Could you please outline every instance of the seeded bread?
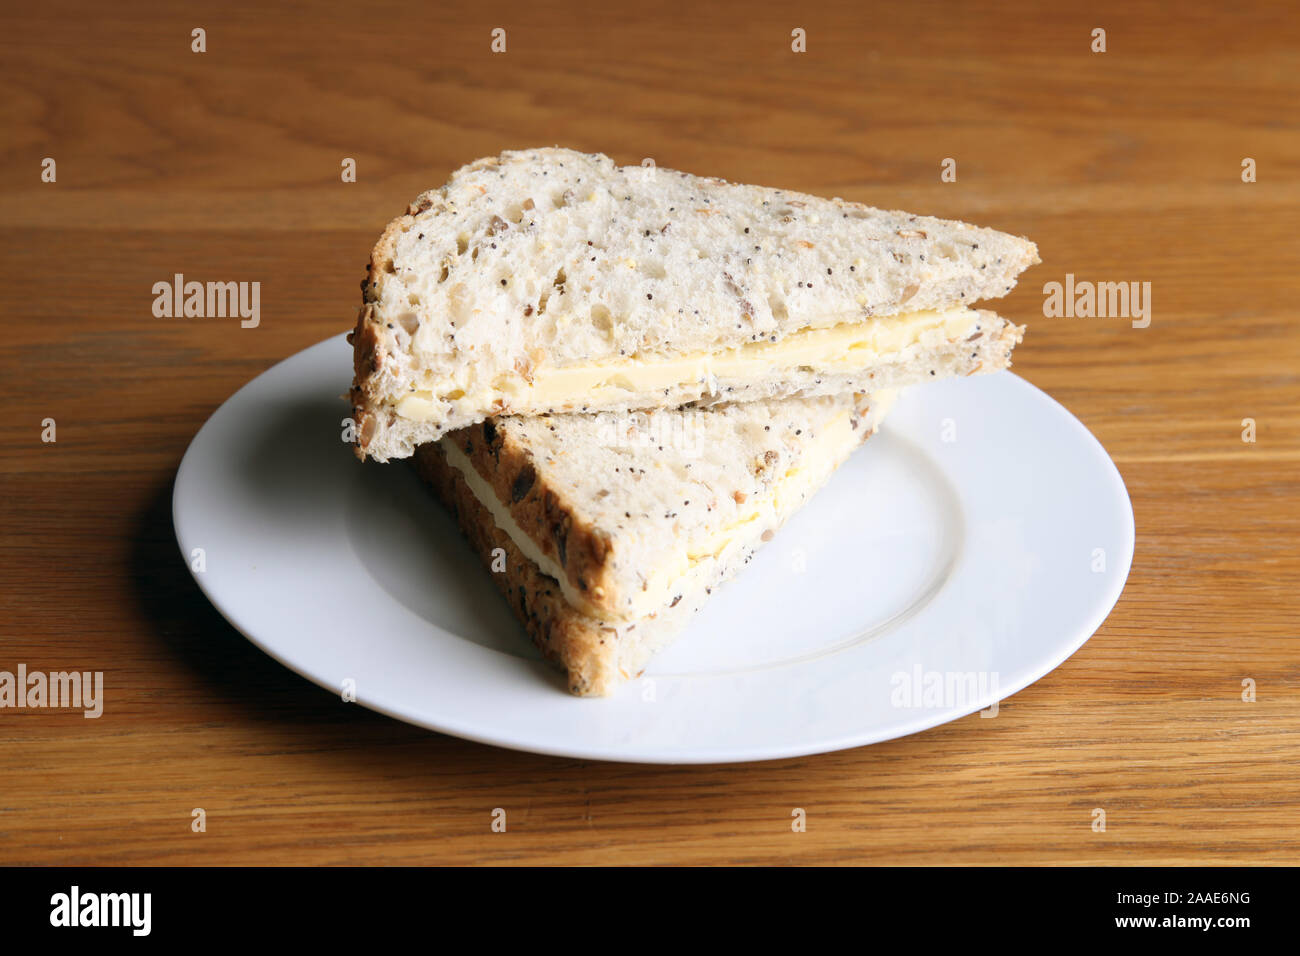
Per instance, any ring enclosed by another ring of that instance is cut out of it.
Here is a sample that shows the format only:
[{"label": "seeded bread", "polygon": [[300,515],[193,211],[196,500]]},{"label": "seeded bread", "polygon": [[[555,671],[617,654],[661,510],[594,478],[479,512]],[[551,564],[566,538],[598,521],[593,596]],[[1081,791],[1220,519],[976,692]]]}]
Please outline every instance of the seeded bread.
[{"label": "seeded bread", "polygon": [[[893,397],[855,395],[726,405],[705,409],[656,412],[636,417],[566,415],[525,419],[499,418],[418,447],[413,460],[418,472],[456,516],[469,542],[491,569],[496,548],[505,554],[505,571],[492,576],[540,650],[566,668],[575,695],[607,695],[624,679],[639,674],[651,655],[672,640],[717,585],[734,575],[877,426]],[[701,537],[709,543],[688,565],[680,559]],[[646,437],[678,442],[677,448],[641,441]],[[648,581],[656,584],[646,595],[639,586]]]},{"label": "seeded bread", "polygon": [[[721,353],[814,330],[947,309],[1006,294],[1022,270],[1039,260],[1029,240],[960,223],[654,168],[617,166],[608,156],[538,148],[480,160],[461,169],[440,189],[424,193],[386,229],[372,253],[353,341],[355,373],[352,396],[360,457],[406,457],[416,444],[494,415],[583,409],[569,399],[560,404],[531,387],[536,375],[576,366],[621,366],[680,356]],[[831,391],[813,367],[808,374],[751,372],[724,383],[702,376],[661,389],[600,390],[585,410],[670,406],[698,400],[735,400]],[[897,385],[922,380],[941,366],[961,373],[960,342],[943,342],[883,359],[864,373],[889,371]],[[419,418],[397,413],[397,405],[413,394],[427,397]],[[863,374],[833,387],[877,387]],[[983,370],[1006,366],[989,355]]]}]

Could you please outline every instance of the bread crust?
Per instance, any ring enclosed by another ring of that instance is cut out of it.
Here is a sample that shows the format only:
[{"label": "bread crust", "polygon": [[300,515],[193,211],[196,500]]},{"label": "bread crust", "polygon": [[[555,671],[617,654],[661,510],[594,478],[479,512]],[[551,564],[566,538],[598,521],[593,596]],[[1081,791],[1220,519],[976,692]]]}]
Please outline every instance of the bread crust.
[{"label": "bread crust", "polygon": [[609,613],[615,610],[617,597],[612,575],[614,545],[608,532],[580,518],[581,511],[560,491],[536,480],[537,468],[529,451],[513,439],[509,429],[491,420],[446,435],[467,457],[481,478],[487,482],[523,532],[534,541],[544,554],[563,568],[569,585],[596,609]]},{"label": "bread crust", "polygon": [[[629,675],[619,672],[618,642],[623,628],[605,625],[577,611],[565,599],[557,583],[520,552],[508,535],[497,527],[487,509],[479,502],[459,472],[448,464],[438,442],[418,447],[412,459],[417,472],[456,518],[460,528],[536,646],[548,660],[566,669],[570,693],[579,696],[608,696]],[[493,550],[500,548],[505,553],[506,572],[492,572]]]}]

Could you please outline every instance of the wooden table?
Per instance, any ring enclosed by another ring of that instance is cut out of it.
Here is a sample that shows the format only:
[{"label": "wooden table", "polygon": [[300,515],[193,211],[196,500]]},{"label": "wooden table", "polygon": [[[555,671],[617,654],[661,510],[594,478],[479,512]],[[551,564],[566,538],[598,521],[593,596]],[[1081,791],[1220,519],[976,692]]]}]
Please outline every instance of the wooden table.
[{"label": "wooden table", "polygon": [[[1279,3],[1179,5],[1109,2],[1076,14],[1049,4],[680,3],[454,3],[280,8],[275,4],[8,4],[0,20],[4,135],[0,234],[14,299],[0,362],[5,388],[0,669],[105,671],[106,713],[0,710],[0,863],[1300,863],[1300,613],[1300,327],[1296,277],[1300,254],[1300,22]],[[506,148],[557,143],[714,175],[966,219],[1034,237],[1044,260],[998,308],[1031,326],[1015,370],[1065,404],[1110,450],[1131,490],[1138,530],[1136,559],[1123,599],[1091,642],[1058,670],[1005,702],[995,721],[971,717],[903,740],[810,758],[698,769],[614,765],[509,752],[423,731],[337,701],[252,648],[201,596],[177,552],[170,515],[173,474],[192,435],[229,393],[277,361],[352,324],[369,246],[389,218],[463,162]],[[179,272],[196,279],[261,282],[261,324],[154,317],[152,285]],[[1065,278],[1152,283],[1152,320],[1044,318],[1042,285]],[[491,808],[508,807],[509,833],[491,833]],[[790,832],[794,806],[808,810],[808,832]],[[507,29],[507,53],[490,52],[492,28]],[[192,808],[206,808],[207,832],[191,833]],[[807,53],[790,51],[793,28],[807,30]],[[956,159],[957,182],[940,182],[943,159]],[[1258,182],[1242,182],[1242,158],[1256,160]],[[1091,52],[1093,28],[1106,29],[1107,52]],[[193,28],[206,30],[206,53],[191,52]],[[55,159],[57,182],[41,182],[43,158]],[[346,157],[356,160],[357,183],[340,181]],[[57,442],[41,441],[44,418],[56,419]],[[1255,419],[1258,441],[1242,442],[1243,418]]]}]

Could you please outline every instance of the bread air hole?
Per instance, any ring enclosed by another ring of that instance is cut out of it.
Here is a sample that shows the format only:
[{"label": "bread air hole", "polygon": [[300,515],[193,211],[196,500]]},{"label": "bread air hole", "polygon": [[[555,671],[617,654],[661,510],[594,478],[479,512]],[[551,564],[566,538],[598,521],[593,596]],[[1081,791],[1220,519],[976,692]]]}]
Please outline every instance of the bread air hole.
[{"label": "bread air hole", "polygon": [[462,232],[457,238],[457,254],[462,255],[467,251],[469,242],[468,235]]},{"label": "bread air hole", "polygon": [[521,203],[512,203],[506,209],[506,218],[517,225],[522,222],[525,213],[534,209],[536,204],[530,197]]},{"label": "bread air hole", "polygon": [[768,305],[775,320],[782,321],[788,319],[788,312],[785,301],[780,298],[769,298]]},{"label": "bread air hole", "polygon": [[447,309],[448,317],[453,327],[460,327],[469,317],[470,312],[467,303],[467,291],[464,283],[457,283],[448,290]]},{"label": "bread air hole", "polygon": [[418,316],[410,312],[405,312],[398,316],[398,322],[405,331],[413,336],[419,327],[419,320]]},{"label": "bread air hole", "polygon": [[603,305],[595,305],[591,311],[591,322],[592,326],[608,336],[612,331],[613,325],[610,310]]}]

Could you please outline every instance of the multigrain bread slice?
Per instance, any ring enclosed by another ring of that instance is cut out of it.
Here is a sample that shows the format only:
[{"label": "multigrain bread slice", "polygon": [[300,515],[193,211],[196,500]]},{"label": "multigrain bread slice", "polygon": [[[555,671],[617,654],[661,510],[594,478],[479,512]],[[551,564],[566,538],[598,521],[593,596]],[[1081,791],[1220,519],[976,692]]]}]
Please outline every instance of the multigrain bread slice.
[{"label": "multigrain bread slice", "polygon": [[991,312],[976,312],[969,305],[1010,292],[1020,271],[1039,260],[1033,242],[962,223],[649,167],[618,167],[609,157],[555,148],[508,152],[464,166],[440,189],[424,193],[388,226],[372,253],[355,331],[353,401],[360,457],[408,457],[416,445],[490,417],[507,414],[634,409],[895,387],[947,375],[1005,368],[1022,330]]},{"label": "multigrain bread slice", "polygon": [[846,395],[753,402],[705,409],[662,410],[638,416],[561,415],[532,419],[499,419],[455,433],[416,449],[415,468],[451,511],[538,647],[567,670],[573,694],[608,695],[624,680],[640,673],[649,657],[673,639],[714,588],[735,574],[877,426],[891,403],[892,395]]},{"label": "multigrain bread slice", "polygon": [[890,401],[886,392],[869,402],[846,395],[749,402],[707,408],[500,418],[451,433],[440,441],[440,454],[465,475],[473,491],[494,510],[494,519],[534,563],[556,580],[567,600],[585,614],[605,620],[637,620],[679,597],[692,577],[707,576],[708,557],[725,560],[727,550],[776,527],[788,499],[817,486],[877,420]]}]

